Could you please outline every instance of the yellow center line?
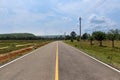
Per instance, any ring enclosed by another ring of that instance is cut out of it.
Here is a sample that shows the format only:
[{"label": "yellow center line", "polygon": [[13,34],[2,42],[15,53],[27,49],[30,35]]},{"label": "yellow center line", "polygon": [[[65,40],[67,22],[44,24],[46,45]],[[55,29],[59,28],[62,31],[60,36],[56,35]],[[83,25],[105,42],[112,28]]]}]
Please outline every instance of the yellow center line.
[{"label": "yellow center line", "polygon": [[57,41],[57,45],[56,48],[57,46],[56,51],[56,62],[55,75],[55,80],[59,80],[59,72],[58,68],[59,70],[58,66],[59,68],[58,61],[58,43]]}]

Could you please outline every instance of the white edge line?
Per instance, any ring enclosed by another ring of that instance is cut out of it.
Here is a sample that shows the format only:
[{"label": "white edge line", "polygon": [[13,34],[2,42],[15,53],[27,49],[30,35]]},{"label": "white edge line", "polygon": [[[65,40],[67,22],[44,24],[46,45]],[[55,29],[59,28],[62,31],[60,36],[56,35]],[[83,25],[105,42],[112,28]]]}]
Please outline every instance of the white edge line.
[{"label": "white edge line", "polygon": [[[82,51],[81,51],[78,49],[70,45],[70,47],[85,55],[98,62],[102,64],[115,71],[119,73],[120,73],[120,70],[117,69],[101,61],[93,57]],[[68,45],[68,44],[67,43],[67,45]]]},{"label": "white edge line", "polygon": [[21,59],[35,52],[35,51],[39,49],[39,48],[35,50],[33,50],[33,51],[26,54],[22,56],[11,61],[1,66],[0,65],[0,69],[8,65]]}]

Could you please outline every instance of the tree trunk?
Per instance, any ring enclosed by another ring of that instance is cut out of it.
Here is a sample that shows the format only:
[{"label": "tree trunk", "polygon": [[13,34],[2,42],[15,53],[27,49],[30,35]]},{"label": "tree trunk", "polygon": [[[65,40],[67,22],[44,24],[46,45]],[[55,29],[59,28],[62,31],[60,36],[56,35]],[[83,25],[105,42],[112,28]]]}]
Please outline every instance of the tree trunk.
[{"label": "tree trunk", "polygon": [[90,45],[92,45],[92,40],[90,40]]},{"label": "tree trunk", "polygon": [[100,41],[100,46],[102,46],[102,41]]},{"label": "tree trunk", "polygon": [[112,46],[114,49],[114,40],[112,40]]}]

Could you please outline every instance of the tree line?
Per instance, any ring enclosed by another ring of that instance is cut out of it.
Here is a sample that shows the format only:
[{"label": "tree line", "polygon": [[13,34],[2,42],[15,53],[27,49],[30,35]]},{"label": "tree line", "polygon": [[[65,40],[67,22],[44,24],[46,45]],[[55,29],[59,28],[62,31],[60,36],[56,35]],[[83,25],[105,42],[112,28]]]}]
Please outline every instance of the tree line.
[{"label": "tree line", "polygon": [[64,36],[62,35],[56,35],[42,36],[37,36],[31,33],[10,33],[8,34],[0,34],[0,40],[63,40],[64,38]]},{"label": "tree line", "polygon": [[40,39],[40,37],[38,36],[33,35],[35,34],[27,33],[12,33],[8,34],[0,34],[0,40],[33,40]]},{"label": "tree line", "polygon": [[[91,33],[93,34],[84,33],[81,37],[82,40],[89,40],[90,41],[90,45],[94,44],[93,43],[92,44],[93,40],[95,40],[99,41],[99,45],[102,46],[103,46],[102,43],[103,40],[111,40],[112,44],[112,47],[114,47],[114,41],[116,40],[120,40],[120,30],[118,29],[112,29],[107,32],[99,31],[95,31]],[[67,40],[71,40],[72,43],[74,40],[80,41],[78,40],[80,40],[80,36],[77,36],[76,32],[72,31],[69,36],[68,34],[65,38]]]}]

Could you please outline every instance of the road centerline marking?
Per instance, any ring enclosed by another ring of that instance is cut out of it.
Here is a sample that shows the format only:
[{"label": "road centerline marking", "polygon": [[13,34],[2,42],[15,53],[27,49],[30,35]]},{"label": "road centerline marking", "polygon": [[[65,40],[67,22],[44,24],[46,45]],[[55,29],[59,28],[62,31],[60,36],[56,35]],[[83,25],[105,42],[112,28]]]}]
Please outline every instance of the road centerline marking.
[{"label": "road centerline marking", "polygon": [[58,68],[59,70],[58,66],[59,68],[58,60],[58,43],[57,41],[56,48],[56,60],[55,73],[55,80],[59,80],[59,71]]}]

